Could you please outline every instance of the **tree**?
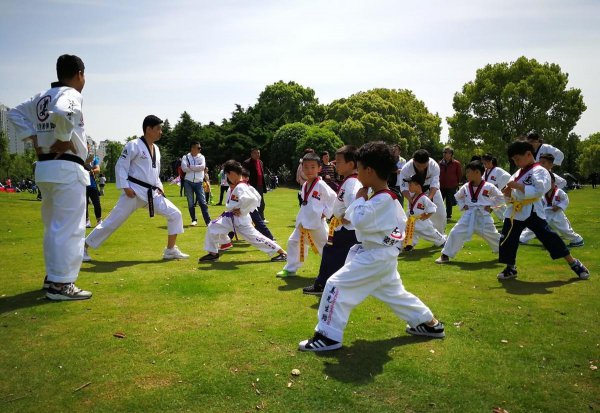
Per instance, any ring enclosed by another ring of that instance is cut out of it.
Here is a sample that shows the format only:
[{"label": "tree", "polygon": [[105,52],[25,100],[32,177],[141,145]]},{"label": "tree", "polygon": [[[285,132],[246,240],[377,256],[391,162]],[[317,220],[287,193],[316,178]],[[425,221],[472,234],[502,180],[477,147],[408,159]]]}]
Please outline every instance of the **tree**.
[{"label": "tree", "polygon": [[303,155],[304,149],[309,148],[314,149],[316,153],[320,155],[324,151],[328,151],[333,159],[336,150],[344,145],[343,141],[333,132],[329,129],[318,126],[309,126],[306,134],[298,139],[296,149],[297,159]]},{"label": "tree", "polygon": [[369,141],[380,140],[399,145],[403,153],[411,153],[420,148],[426,149],[433,153],[440,151],[441,147],[439,141],[441,129],[441,118],[436,114],[431,114],[423,102],[417,99],[411,91],[407,90],[381,89],[357,93],[349,97],[333,101],[326,109],[325,121],[323,126],[333,131],[339,131],[339,135],[344,143],[359,146]]},{"label": "tree", "polygon": [[465,84],[460,92],[455,93],[453,103],[454,115],[448,118],[450,142],[456,149],[471,150],[476,146],[485,152],[491,152],[499,158],[506,158],[506,146],[519,135],[535,130],[543,136],[545,141],[559,148],[564,148],[570,133],[586,108],[580,90],[573,88],[567,89],[568,74],[562,72],[559,65],[547,63],[541,64],[534,59],[521,57],[514,62],[490,64],[477,71],[475,80]]},{"label": "tree", "polygon": [[284,125],[277,130],[272,139],[268,142],[269,150],[267,154],[268,164],[271,170],[278,170],[280,166],[285,165],[293,172],[297,166],[299,155],[297,149],[298,142],[306,136],[309,132],[309,126],[299,122]]},{"label": "tree", "polygon": [[593,173],[600,174],[600,132],[592,133],[586,140],[579,142],[579,149],[580,155],[578,159],[579,171],[583,177],[588,177]]},{"label": "tree", "polygon": [[11,161],[9,151],[8,152],[9,143],[8,139],[3,131],[0,131],[0,179],[10,176],[10,171]]},{"label": "tree", "polygon": [[103,160],[103,170],[105,174],[107,181],[111,182],[115,182],[116,178],[115,171],[115,166],[117,161],[121,155],[124,146],[121,142],[113,141],[109,141],[106,146],[106,153]]}]

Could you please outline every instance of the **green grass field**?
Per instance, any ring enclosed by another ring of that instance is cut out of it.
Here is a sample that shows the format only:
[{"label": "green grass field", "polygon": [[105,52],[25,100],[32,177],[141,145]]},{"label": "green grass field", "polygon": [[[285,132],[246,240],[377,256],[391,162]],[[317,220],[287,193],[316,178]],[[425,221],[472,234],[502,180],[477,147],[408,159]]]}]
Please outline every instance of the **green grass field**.
[{"label": "green grass field", "polygon": [[[94,293],[89,301],[53,303],[45,299],[41,287],[44,271],[39,203],[32,194],[0,194],[1,267],[0,310],[0,412],[187,412],[490,412],[498,405],[510,412],[587,412],[600,410],[600,372],[593,367],[600,365],[600,293],[598,248],[600,244],[599,204],[600,190],[587,189],[570,192],[571,202],[568,214],[576,230],[585,238],[586,246],[572,251],[592,270],[590,281],[578,281],[563,260],[552,261],[536,240],[518,250],[519,278],[500,284],[495,277],[502,267],[481,239],[476,236],[450,265],[440,266],[433,263],[440,251],[424,242],[414,252],[400,257],[397,264],[406,288],[420,297],[448,327],[446,340],[430,340],[408,336],[404,324],[382,303],[369,298],[351,314],[343,349],[323,355],[297,352],[297,342],[311,336],[316,322],[317,297],[302,295],[301,288],[309,284],[318,270],[319,258],[311,254],[299,277],[281,280],[273,275],[283,267],[242,241],[215,263],[199,264],[206,227],[189,227],[187,204],[172,185],[166,191],[183,212],[186,231],[177,241],[181,249],[192,256],[189,260],[163,262],[161,258],[166,241],[166,222],[160,215],[150,220],[146,210],[139,210],[99,250],[90,250],[95,261],[83,264],[77,285]],[[281,188],[265,195],[270,229],[284,248],[297,212],[296,191]],[[119,192],[110,184],[102,201],[105,217],[114,205]],[[210,206],[211,215],[216,218],[222,207]],[[292,369],[300,370],[300,376],[291,376]],[[125,338],[113,337],[119,331]]]}]

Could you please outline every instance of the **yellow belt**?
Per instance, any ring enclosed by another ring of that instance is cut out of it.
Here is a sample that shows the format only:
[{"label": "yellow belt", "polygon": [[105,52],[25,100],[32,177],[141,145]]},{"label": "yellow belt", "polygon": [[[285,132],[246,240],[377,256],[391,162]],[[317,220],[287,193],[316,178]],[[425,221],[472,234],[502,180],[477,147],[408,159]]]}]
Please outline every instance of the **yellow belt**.
[{"label": "yellow belt", "polygon": [[539,197],[537,198],[533,198],[518,200],[511,198],[506,204],[513,204],[513,209],[509,218],[510,220],[510,228],[507,234],[504,239],[500,244],[501,247],[507,239],[508,239],[513,227],[514,216],[523,209],[524,206],[530,205],[534,203],[540,199]]},{"label": "yellow belt", "polygon": [[312,238],[310,231],[300,226],[299,228],[301,232],[300,243],[300,262],[304,262],[305,258],[304,254],[305,246],[305,237],[307,238],[312,250],[315,254],[319,254],[318,248],[316,246]]},{"label": "yellow belt", "polygon": [[403,247],[410,246],[412,246],[415,226],[415,221],[416,223],[417,217],[414,215],[410,215],[407,221],[407,225],[405,231],[405,237],[403,243]]},{"label": "yellow belt", "polygon": [[342,220],[337,218],[338,217],[333,216],[330,221],[329,226],[328,239],[327,244],[332,246],[333,242],[333,237],[335,229],[336,228],[343,223]]}]

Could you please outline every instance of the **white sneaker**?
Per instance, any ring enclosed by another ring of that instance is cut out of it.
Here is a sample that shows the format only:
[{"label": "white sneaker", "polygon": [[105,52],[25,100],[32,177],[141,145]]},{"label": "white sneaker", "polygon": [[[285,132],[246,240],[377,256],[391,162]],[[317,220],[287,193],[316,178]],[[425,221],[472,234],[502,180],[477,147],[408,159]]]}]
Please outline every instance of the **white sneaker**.
[{"label": "white sneaker", "polygon": [[84,248],[83,258],[82,256],[82,262],[88,262],[92,261],[91,255],[90,257],[88,253]]},{"label": "white sneaker", "polygon": [[195,220],[191,222],[191,226],[196,226],[197,224],[197,220]]},{"label": "white sneaker", "polygon": [[189,255],[184,253],[179,250],[177,246],[172,247],[174,248],[168,249],[170,248],[165,248],[163,256],[163,259],[185,259],[189,258]]},{"label": "white sneaker", "polygon": [[101,219],[100,218],[97,222],[97,226],[101,224],[102,224],[103,220]]},{"label": "white sneaker", "polygon": [[90,220],[87,220],[86,223],[86,228],[91,228],[91,224]]},{"label": "white sneaker", "polygon": [[74,285],[73,283],[65,284],[61,286],[51,283],[46,293],[46,297],[51,300],[56,301],[82,300],[91,298],[92,293],[88,291],[82,290]]}]

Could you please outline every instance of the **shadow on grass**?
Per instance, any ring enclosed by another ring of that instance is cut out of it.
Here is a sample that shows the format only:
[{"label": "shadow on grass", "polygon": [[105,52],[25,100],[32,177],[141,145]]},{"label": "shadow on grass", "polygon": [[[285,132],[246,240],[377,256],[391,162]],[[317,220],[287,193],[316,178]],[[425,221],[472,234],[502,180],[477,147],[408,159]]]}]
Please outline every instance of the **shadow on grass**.
[{"label": "shadow on grass", "polygon": [[[251,264],[263,264],[269,262],[267,258],[266,260],[257,260],[237,261],[221,262],[223,261],[209,262],[203,262],[198,264],[198,269],[201,270],[207,269],[210,270],[224,270],[228,271],[235,270],[239,269],[240,266]],[[273,270],[273,274],[277,273]]]},{"label": "shadow on grass", "polygon": [[53,302],[45,298],[45,292],[40,289],[26,292],[12,296],[0,297],[0,314],[6,313],[25,308],[51,303]]},{"label": "shadow on grass", "polygon": [[437,247],[433,245],[429,246],[429,247],[421,249],[414,249],[409,252],[402,252],[398,257],[406,261],[419,261],[424,258],[430,259],[434,260],[439,254],[441,250],[441,247]]},{"label": "shadow on grass", "polygon": [[383,340],[375,341],[357,340],[352,345],[333,352],[317,353],[317,356],[327,359],[337,359],[337,364],[325,359],[324,366],[324,373],[328,376],[338,381],[347,383],[364,384],[370,383],[374,381],[376,376],[382,373],[384,365],[392,359],[389,353],[393,348],[426,341],[435,340],[431,338],[411,336],[402,336]]},{"label": "shadow on grass", "polygon": [[476,271],[484,269],[490,269],[493,271],[493,267],[504,267],[504,264],[500,264],[496,258],[490,260],[484,261],[471,262],[459,261],[451,261],[447,264],[444,264],[444,266],[453,266],[458,267],[462,270],[469,271]]},{"label": "shadow on grass", "polygon": [[82,266],[80,270],[82,272],[105,273],[109,272],[113,272],[119,269],[124,267],[128,267],[141,264],[150,264],[165,263],[170,260],[166,260],[160,259],[159,260],[143,261],[138,260],[124,261],[114,261],[110,262],[96,261],[95,260],[90,262],[84,263],[85,264],[91,265],[91,267],[86,266]]},{"label": "shadow on grass", "polygon": [[315,278],[308,278],[296,276],[290,276],[292,277],[277,278],[286,284],[278,286],[278,291],[291,291],[303,288],[313,283]]},{"label": "shadow on grass", "polygon": [[497,289],[504,288],[507,293],[517,295],[547,294],[554,293],[549,289],[559,287],[579,281],[579,278],[572,278],[566,281],[558,280],[537,282],[531,281],[525,281],[517,279],[511,279],[502,281],[498,287],[493,287],[490,289]]}]

